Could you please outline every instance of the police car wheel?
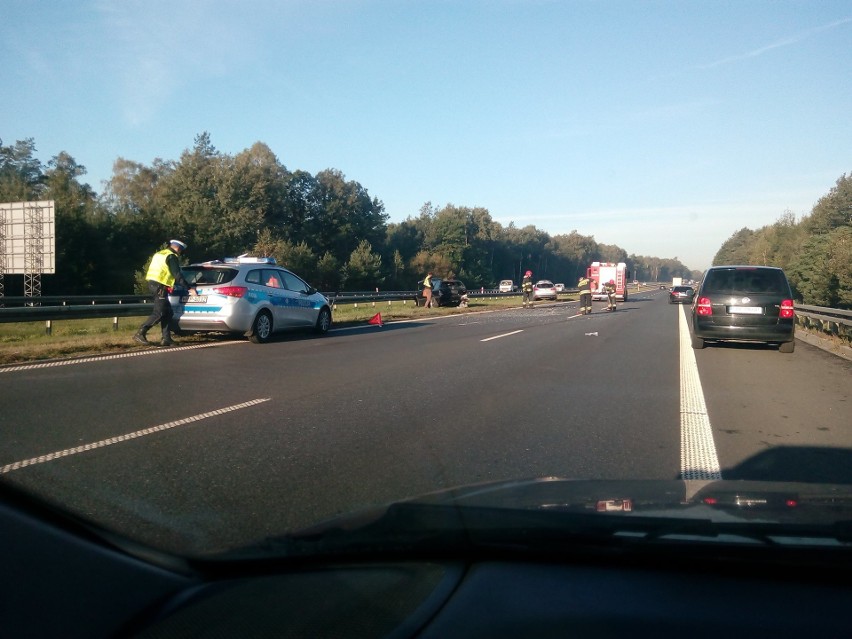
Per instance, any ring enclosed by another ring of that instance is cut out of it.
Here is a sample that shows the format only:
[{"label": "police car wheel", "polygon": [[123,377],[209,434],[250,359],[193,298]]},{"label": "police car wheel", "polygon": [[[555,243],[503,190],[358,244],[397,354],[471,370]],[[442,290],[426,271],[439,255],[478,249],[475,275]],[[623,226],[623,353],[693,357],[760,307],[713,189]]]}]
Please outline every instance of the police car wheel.
[{"label": "police car wheel", "polygon": [[273,323],[272,318],[269,312],[263,309],[256,317],[253,323],[250,339],[253,343],[263,343],[268,342],[272,334]]},{"label": "police car wheel", "polygon": [[332,320],[330,311],[327,307],[320,310],[320,312],[315,327],[315,331],[320,334],[324,334],[327,333],[331,326]]}]

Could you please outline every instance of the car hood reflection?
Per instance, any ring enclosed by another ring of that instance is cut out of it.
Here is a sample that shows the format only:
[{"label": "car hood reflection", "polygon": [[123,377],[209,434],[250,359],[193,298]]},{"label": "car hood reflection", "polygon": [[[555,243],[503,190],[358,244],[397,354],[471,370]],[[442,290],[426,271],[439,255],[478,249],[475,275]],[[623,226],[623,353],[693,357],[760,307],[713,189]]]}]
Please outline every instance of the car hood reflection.
[{"label": "car hood reflection", "polygon": [[466,552],[501,546],[551,552],[592,545],[675,542],[822,545],[852,545],[852,485],[748,481],[587,481],[549,477],[518,481],[498,482],[450,489],[337,518],[227,554],[227,558],[269,556],[282,557],[369,553]]}]

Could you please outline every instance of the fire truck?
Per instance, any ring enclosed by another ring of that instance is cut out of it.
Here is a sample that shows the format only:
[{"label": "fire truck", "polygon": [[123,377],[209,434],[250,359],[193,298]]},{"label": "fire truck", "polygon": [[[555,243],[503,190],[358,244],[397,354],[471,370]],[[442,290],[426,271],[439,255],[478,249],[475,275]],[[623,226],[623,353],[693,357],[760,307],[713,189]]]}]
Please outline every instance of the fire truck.
[{"label": "fire truck", "polygon": [[607,300],[607,296],[603,286],[612,279],[615,283],[616,293],[615,292],[616,299],[626,301],[628,297],[627,284],[628,272],[627,274],[625,262],[616,263],[600,262],[595,261],[587,268],[587,276],[592,282],[592,299],[598,301]]}]

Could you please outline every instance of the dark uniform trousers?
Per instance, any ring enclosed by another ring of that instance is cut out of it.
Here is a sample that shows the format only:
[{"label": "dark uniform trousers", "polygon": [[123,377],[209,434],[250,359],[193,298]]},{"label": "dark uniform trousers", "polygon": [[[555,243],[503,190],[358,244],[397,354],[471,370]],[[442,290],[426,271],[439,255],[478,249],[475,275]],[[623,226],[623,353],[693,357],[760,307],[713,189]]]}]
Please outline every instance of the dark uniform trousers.
[{"label": "dark uniform trousers", "polygon": [[147,282],[149,290],[153,297],[153,312],[143,324],[140,330],[143,334],[159,322],[161,326],[163,339],[168,341],[170,338],[169,325],[174,313],[168,298],[168,287],[156,281],[148,280]]}]

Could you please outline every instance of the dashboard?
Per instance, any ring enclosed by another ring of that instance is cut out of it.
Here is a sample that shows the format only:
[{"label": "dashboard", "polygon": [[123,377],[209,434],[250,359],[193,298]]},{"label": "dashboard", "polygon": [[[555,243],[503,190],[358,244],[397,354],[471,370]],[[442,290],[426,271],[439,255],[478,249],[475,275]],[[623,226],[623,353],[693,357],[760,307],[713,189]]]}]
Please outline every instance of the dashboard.
[{"label": "dashboard", "polygon": [[632,635],[711,637],[842,637],[852,633],[847,607],[852,599],[852,583],[848,551],[831,559],[814,549],[794,551],[769,545],[656,544],[641,552],[592,552],[582,549],[557,556],[502,547],[457,555],[451,551],[407,556],[360,555],[315,559],[216,562],[170,557],[90,529],[4,488],[0,493],[0,557],[4,578],[0,587],[0,637],[141,637],[145,638],[290,637],[622,637]]}]

